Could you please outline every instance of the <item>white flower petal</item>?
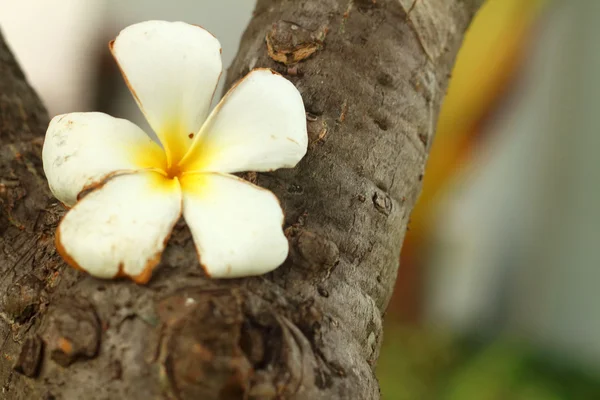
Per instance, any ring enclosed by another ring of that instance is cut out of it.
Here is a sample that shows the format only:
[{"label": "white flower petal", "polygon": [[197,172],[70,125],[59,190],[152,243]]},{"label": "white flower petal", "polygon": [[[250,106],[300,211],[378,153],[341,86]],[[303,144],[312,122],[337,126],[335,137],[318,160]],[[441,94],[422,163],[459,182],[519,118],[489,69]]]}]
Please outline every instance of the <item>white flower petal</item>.
[{"label": "white flower petal", "polygon": [[173,160],[179,161],[187,151],[194,136],[199,130],[208,115],[210,104],[222,70],[220,42],[203,28],[181,22],[147,21],[130,26],[123,30],[110,45],[111,50],[135,99],[167,151],[167,156],[170,166]]},{"label": "white flower petal", "polygon": [[111,278],[119,276],[127,276],[139,283],[145,283],[150,279],[153,268],[157,265],[173,227],[181,215],[181,192],[179,183],[155,172],[139,172],[113,178],[80,200],[65,216],[58,227],[56,239],[57,248],[65,260],[72,266],[101,278]]},{"label": "white flower petal", "polygon": [[295,166],[306,153],[308,141],[305,111],[301,95],[290,81],[268,69],[255,69],[229,91],[212,113],[202,128],[198,138],[181,164],[183,171],[196,171],[230,173],[245,171],[265,171]]},{"label": "white flower petal", "polygon": [[269,191],[253,185],[234,176],[222,174],[202,173],[184,175],[181,180],[184,217],[192,233],[201,264],[209,276],[217,278],[230,278],[263,274],[273,270],[284,262],[288,253],[288,242],[282,231],[283,213],[276,197]]},{"label": "white flower petal", "polygon": [[107,175],[149,168],[165,168],[166,162],[163,150],[154,142],[136,125],[126,120],[114,118],[103,113],[72,113],[58,116],[52,119],[47,131],[42,154],[44,170],[52,192],[60,201],[69,206],[75,205],[78,194],[87,187],[100,184]]}]

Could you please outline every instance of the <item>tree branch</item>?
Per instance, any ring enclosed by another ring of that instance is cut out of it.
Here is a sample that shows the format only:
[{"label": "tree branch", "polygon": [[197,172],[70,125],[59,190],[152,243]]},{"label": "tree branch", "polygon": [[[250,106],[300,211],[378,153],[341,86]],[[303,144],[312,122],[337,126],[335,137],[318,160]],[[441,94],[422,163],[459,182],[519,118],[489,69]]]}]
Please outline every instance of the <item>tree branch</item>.
[{"label": "tree branch", "polygon": [[458,0],[317,0],[260,0],[227,78],[227,87],[255,67],[271,67],[294,82],[305,100],[310,139],[309,153],[296,169],[244,176],[273,191],[282,201],[291,248],[289,260],[273,273],[261,277],[223,281],[207,280],[198,264],[189,232],[183,223],[178,224],[158,270],[148,287],[122,281],[101,281],[64,267],[53,246],[54,228],[64,212],[47,190],[39,155],[48,117],[20,71],[4,43],[0,42],[0,182],[1,217],[0,264],[2,294],[0,330],[3,339],[0,377],[6,398],[15,399],[141,399],[162,397],[178,399],[379,399],[374,370],[382,337],[382,316],[393,289],[401,245],[413,205],[417,198],[439,108],[462,36],[479,2]]}]

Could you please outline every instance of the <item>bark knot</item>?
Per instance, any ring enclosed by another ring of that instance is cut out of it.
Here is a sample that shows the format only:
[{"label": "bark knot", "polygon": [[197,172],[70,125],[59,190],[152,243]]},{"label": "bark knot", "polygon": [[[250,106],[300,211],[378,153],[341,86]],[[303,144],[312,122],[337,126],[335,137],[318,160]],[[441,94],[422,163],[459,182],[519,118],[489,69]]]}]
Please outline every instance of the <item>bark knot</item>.
[{"label": "bark knot", "polygon": [[393,204],[391,199],[388,194],[384,193],[375,192],[372,199],[375,207],[378,211],[388,217],[392,211]]},{"label": "bark knot", "polygon": [[266,43],[269,56],[276,61],[288,65],[297,63],[309,57],[322,48],[326,30],[316,33],[291,22],[280,20],[273,24],[271,29],[266,36]]},{"label": "bark knot", "polygon": [[243,398],[248,389],[248,384],[252,371],[252,367],[239,345],[241,328],[243,321],[239,296],[236,289],[215,291],[203,290],[187,293],[177,293],[162,300],[158,306],[158,314],[164,326],[165,334],[161,346],[160,361],[162,365],[162,374],[169,383],[168,391],[177,399],[220,398],[218,399]]},{"label": "bark knot", "polygon": [[296,265],[307,270],[331,270],[339,262],[339,249],[335,243],[323,237],[299,228],[291,227],[286,230],[286,235],[290,243],[290,259]]},{"label": "bark knot", "polygon": [[42,336],[49,349],[51,358],[56,363],[64,367],[68,366],[78,359],[87,359],[95,357],[99,349],[101,332],[101,325],[95,309],[91,303],[81,297],[75,297],[62,300],[51,309],[44,323],[45,327],[42,331]]}]

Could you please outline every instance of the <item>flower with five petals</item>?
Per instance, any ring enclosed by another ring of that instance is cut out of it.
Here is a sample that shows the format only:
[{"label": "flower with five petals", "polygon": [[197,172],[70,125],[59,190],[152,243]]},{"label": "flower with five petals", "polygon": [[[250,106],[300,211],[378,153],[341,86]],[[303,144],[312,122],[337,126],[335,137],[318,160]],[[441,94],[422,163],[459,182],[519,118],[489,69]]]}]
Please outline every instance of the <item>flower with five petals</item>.
[{"label": "flower with five petals", "polygon": [[283,212],[277,199],[272,193],[230,174],[245,171],[265,171],[294,167],[306,153],[308,139],[302,98],[292,83],[269,69],[255,69],[233,87],[209,115],[209,108],[222,68],[219,41],[202,28],[180,22],[148,21],[125,28],[111,44],[110,48],[135,99],[160,141],[160,146],[131,122],[99,113],[74,113],[57,116],[50,122],[43,148],[43,164],[52,194],[70,209],[60,223],[56,235],[57,249],[69,265],[101,278],[126,276],[139,283],[147,282],[160,259],[174,225],[182,214],[191,232],[201,264],[209,276],[219,278],[249,276],[268,272],[282,264],[288,253],[288,243],[282,231]]}]

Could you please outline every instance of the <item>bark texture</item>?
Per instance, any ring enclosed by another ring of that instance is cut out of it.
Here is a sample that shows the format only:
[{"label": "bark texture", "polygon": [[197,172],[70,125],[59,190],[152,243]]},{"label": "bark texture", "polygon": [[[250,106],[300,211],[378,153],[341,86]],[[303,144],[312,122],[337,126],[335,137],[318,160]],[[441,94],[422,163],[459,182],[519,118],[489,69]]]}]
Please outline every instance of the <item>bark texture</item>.
[{"label": "bark texture", "polygon": [[0,397],[4,399],[324,399],[379,399],[379,391],[374,371],[382,337],[382,317],[395,282],[401,245],[411,211],[417,198],[440,104],[462,36],[480,2],[471,0],[259,0],[235,61],[227,76],[228,87],[254,67],[271,67],[295,82],[306,104],[310,141],[309,153],[296,169],[244,176],[273,191],[282,202],[292,252],[284,265],[269,275],[254,278],[218,281],[206,279],[197,261],[190,234],[183,222],[178,224],[161,263],[149,285],[139,286],[127,281],[99,281],[66,267],[54,249],[54,230],[64,211],[47,189],[40,158],[42,139],[48,122],[45,111],[16,64],[4,42],[0,41],[0,306],[1,321]]}]

